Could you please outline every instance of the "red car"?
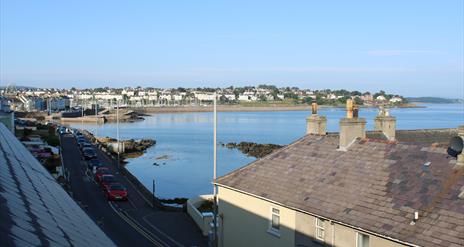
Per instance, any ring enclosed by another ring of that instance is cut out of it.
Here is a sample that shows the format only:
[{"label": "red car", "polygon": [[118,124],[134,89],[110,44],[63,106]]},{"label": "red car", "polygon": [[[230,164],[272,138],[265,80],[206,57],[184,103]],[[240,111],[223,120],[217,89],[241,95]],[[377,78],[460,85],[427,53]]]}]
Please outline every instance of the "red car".
[{"label": "red car", "polygon": [[100,178],[100,185],[105,192],[106,190],[108,185],[115,183],[117,183],[117,182],[116,178],[112,175],[102,175]]},{"label": "red car", "polygon": [[127,191],[125,187],[118,183],[111,183],[113,184],[108,184],[106,187],[106,196],[108,200],[127,200]]},{"label": "red car", "polygon": [[105,175],[111,175],[111,173],[109,169],[110,168],[104,167],[100,167],[98,168],[97,169],[95,175],[95,180],[98,182],[100,182],[102,176]]}]

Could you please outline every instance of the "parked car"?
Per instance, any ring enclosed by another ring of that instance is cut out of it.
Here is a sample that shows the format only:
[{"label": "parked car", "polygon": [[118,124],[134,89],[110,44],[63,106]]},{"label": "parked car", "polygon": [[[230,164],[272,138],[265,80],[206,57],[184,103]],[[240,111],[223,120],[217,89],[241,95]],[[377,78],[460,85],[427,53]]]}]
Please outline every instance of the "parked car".
[{"label": "parked car", "polygon": [[93,171],[93,170],[95,166],[98,170],[98,168],[103,166],[103,165],[98,159],[94,158],[87,161],[87,163],[88,169]]},{"label": "parked car", "polygon": [[58,131],[59,134],[64,134],[68,133],[68,131],[66,127],[62,126],[60,127],[59,127],[57,131]]},{"label": "parked car", "polygon": [[82,143],[83,142],[87,142],[87,139],[83,137],[79,137],[76,139],[78,144]]},{"label": "parked car", "polygon": [[80,141],[79,146],[81,150],[81,151],[85,148],[92,148],[92,144],[86,141],[85,142],[81,142]]},{"label": "parked car", "polygon": [[84,148],[82,151],[83,155],[86,160],[89,160],[97,157],[97,155],[94,149],[92,148]]},{"label": "parked car", "polygon": [[127,191],[125,187],[119,183],[113,183],[106,186],[106,188],[105,193],[108,200],[127,200]]},{"label": "parked car", "polygon": [[82,133],[78,132],[77,131],[74,135],[76,139],[78,139],[82,137],[83,138],[85,138]]},{"label": "parked car", "polygon": [[95,178],[95,180],[98,182],[100,182],[102,176],[105,175],[111,175],[110,169],[107,167],[101,166],[96,169]]},{"label": "parked car", "polygon": [[117,182],[116,178],[112,175],[102,175],[99,182],[100,182],[100,186],[101,186],[103,190],[106,190],[106,187],[111,184]]}]

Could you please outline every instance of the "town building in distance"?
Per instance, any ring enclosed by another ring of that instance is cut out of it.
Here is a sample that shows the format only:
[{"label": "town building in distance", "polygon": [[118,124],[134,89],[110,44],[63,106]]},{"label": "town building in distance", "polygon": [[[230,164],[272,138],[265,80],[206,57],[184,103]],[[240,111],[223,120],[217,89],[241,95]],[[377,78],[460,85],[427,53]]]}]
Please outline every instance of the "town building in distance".
[{"label": "town building in distance", "polygon": [[343,105],[347,99],[352,99],[359,105],[373,106],[380,105],[403,106],[406,102],[405,98],[399,95],[389,94],[382,91],[376,93],[341,90],[320,90],[300,89],[296,87],[286,87],[280,88],[270,85],[220,88],[154,88],[150,87],[122,88],[66,89],[42,88],[8,88],[0,89],[0,93],[9,99],[13,110],[30,112],[39,111],[59,112],[69,110],[74,107],[92,108],[95,104],[101,107],[114,107],[116,102],[120,102],[121,107],[155,107],[178,106],[200,106],[211,105],[214,97],[214,91],[218,94],[219,103],[232,105],[237,104],[267,103],[292,105],[309,104],[314,100],[320,105],[328,105],[332,106]]}]

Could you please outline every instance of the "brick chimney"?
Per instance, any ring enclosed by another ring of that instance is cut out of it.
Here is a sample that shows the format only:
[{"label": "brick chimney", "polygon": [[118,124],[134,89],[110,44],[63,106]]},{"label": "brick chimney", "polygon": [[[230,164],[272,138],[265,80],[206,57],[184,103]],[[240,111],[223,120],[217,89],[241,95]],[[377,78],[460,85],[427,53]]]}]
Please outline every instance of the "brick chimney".
[{"label": "brick chimney", "polygon": [[326,130],[327,120],[325,116],[321,116],[317,114],[318,107],[317,102],[313,101],[311,106],[312,110],[312,114],[308,117],[306,118],[307,124],[307,134],[320,135],[326,135]]},{"label": "brick chimney", "polygon": [[347,117],[340,119],[340,131],[339,146],[339,150],[346,151],[349,146],[358,138],[365,138],[366,136],[365,130],[366,122],[365,118],[358,118],[358,112],[359,110],[357,106],[353,103],[352,99],[348,99],[346,103]]},{"label": "brick chimney", "polygon": [[388,140],[394,141],[395,140],[396,130],[396,118],[392,116],[390,116],[388,109],[383,108],[385,107],[380,107],[378,116],[375,118],[374,129],[374,130],[378,131],[382,131],[384,135],[388,138]]}]

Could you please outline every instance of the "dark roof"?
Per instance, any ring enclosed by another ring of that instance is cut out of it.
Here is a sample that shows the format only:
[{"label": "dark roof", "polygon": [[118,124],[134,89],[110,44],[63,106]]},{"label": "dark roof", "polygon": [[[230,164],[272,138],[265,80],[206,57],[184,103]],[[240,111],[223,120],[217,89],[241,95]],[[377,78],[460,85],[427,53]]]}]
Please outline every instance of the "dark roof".
[{"label": "dark roof", "polygon": [[16,138],[4,125],[0,123],[0,240],[1,246],[116,246],[105,234],[88,216],[64,190],[49,173]]},{"label": "dark roof", "polygon": [[451,137],[458,135],[458,128],[448,128],[446,129],[430,129],[408,130],[400,130],[396,131],[396,138],[399,142],[418,143],[435,143],[448,144]]},{"label": "dark roof", "polygon": [[[456,168],[456,159],[448,156],[444,147],[431,142],[430,132],[422,131],[429,141],[422,143],[418,142],[421,131],[408,131],[399,134],[406,140],[415,136],[413,143],[397,142],[389,142],[380,138],[358,140],[345,151],[338,151],[337,147],[339,143],[338,136],[333,134],[325,136],[308,135],[288,146],[229,174],[219,178],[217,182],[219,186],[225,186],[279,203],[285,206],[330,219],[358,228],[408,243],[425,246],[464,246],[464,200],[458,197],[464,186],[464,167]],[[415,211],[419,211],[419,219],[415,225],[411,225]]]}]

